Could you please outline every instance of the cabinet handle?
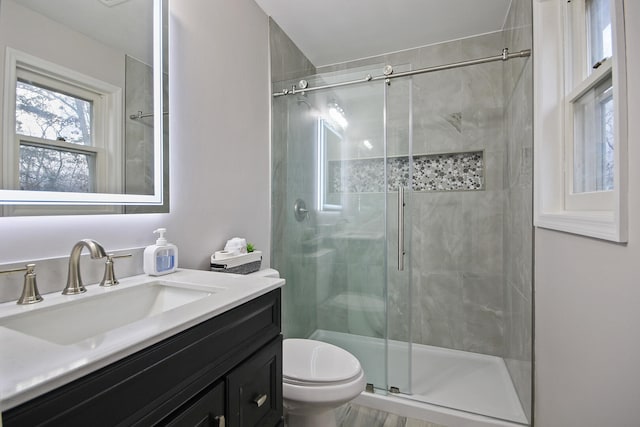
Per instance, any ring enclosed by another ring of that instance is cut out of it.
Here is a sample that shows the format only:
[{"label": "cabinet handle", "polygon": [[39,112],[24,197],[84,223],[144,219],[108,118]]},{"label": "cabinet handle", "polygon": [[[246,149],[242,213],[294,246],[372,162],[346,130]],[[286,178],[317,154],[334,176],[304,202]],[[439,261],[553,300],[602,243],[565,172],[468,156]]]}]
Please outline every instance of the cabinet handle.
[{"label": "cabinet handle", "polygon": [[258,406],[256,407],[261,407],[266,401],[268,397],[267,394],[262,394],[255,398],[254,398],[253,402]]},{"label": "cabinet handle", "polygon": [[216,421],[217,421],[217,427],[225,427],[225,419],[224,415],[220,415],[222,416],[217,416],[213,419]]}]

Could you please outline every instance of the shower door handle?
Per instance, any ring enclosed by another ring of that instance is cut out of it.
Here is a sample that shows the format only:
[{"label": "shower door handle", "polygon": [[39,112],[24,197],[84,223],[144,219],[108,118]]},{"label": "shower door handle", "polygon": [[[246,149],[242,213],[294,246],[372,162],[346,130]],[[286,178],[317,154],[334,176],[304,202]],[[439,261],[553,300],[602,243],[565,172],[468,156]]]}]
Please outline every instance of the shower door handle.
[{"label": "shower door handle", "polygon": [[404,242],[404,210],[405,206],[404,197],[404,187],[399,187],[398,192],[398,213],[397,211],[398,220],[398,271],[404,271],[404,257],[405,253]]}]

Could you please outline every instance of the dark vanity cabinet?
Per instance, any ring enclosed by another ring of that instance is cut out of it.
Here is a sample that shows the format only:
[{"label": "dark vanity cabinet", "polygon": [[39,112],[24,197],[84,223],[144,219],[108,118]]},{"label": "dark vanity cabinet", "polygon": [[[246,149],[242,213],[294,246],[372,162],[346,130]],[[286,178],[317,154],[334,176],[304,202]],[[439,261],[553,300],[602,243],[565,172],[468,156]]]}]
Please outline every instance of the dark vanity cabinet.
[{"label": "dark vanity cabinet", "polygon": [[160,342],[88,375],[3,413],[3,426],[189,426],[216,426],[234,427],[282,425],[282,337],[280,333],[280,288]]}]

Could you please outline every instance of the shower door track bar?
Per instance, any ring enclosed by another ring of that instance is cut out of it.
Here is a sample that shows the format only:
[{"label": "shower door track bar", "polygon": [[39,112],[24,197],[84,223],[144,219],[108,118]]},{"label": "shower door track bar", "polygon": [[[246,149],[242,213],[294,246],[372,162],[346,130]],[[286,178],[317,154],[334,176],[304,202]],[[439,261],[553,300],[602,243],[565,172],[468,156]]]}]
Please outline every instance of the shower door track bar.
[{"label": "shower door track bar", "polygon": [[309,88],[310,87],[302,87],[298,88],[294,85],[289,89],[284,89],[280,92],[276,92],[271,95],[277,97],[305,93],[325,89],[383,80],[389,84],[392,79],[451,69],[499,61],[506,61],[511,59],[527,57],[531,56],[531,49],[521,50],[510,54],[507,48],[503,49],[502,54],[473,60],[464,61],[403,72],[393,74],[374,76],[367,74],[364,78]]}]

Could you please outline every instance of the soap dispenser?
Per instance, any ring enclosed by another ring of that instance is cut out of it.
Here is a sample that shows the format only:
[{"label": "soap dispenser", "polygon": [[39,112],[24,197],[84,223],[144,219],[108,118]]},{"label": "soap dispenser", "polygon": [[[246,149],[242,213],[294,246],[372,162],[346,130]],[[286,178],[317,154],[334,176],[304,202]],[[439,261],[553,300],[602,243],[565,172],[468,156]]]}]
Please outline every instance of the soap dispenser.
[{"label": "soap dispenser", "polygon": [[156,276],[167,274],[176,271],[178,263],[178,251],[176,246],[168,242],[164,236],[166,232],[166,228],[160,228],[154,231],[154,233],[159,235],[155,245],[151,245],[145,248],[143,266],[144,272],[149,275]]}]

